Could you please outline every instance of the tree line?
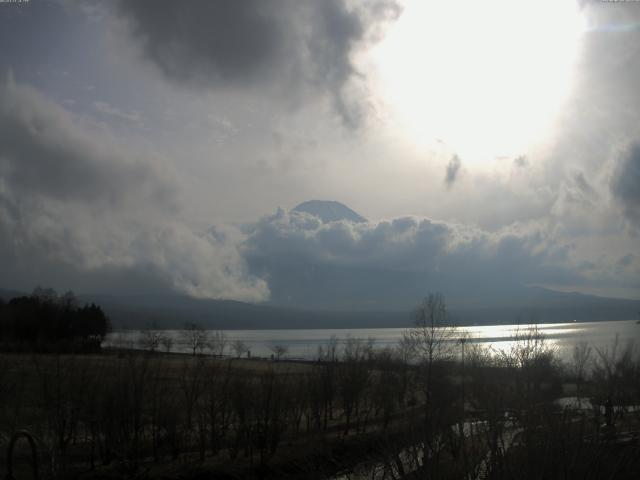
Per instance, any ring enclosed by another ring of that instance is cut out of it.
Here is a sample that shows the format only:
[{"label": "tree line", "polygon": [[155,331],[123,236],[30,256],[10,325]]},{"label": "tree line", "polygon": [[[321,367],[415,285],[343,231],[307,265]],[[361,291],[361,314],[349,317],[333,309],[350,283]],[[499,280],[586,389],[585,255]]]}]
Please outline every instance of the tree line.
[{"label": "tree line", "polygon": [[5,350],[19,350],[52,351],[60,350],[93,351],[98,350],[107,333],[111,330],[109,319],[97,304],[82,305],[72,291],[59,295],[52,289],[36,288],[31,295],[12,298],[7,302],[0,300],[0,342]]}]

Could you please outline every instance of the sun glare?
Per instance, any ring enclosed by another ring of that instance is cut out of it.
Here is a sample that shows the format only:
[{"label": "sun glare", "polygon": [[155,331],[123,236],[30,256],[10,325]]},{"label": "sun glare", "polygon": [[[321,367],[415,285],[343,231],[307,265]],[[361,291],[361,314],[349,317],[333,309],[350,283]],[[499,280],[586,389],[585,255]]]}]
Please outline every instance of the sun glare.
[{"label": "sun glare", "polygon": [[563,102],[570,90],[584,24],[578,6],[571,0],[518,0],[452,1],[413,0],[407,3],[402,15],[373,54],[381,94],[391,114],[410,141],[422,149],[444,145],[461,156],[466,163],[484,161],[500,156],[520,155],[533,145],[545,139]]}]

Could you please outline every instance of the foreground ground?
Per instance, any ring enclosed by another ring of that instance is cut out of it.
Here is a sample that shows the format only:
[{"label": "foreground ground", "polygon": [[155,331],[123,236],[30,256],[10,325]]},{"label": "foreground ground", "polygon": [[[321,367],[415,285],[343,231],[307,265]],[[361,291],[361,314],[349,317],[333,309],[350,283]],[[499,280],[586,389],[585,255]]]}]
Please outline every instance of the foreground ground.
[{"label": "foreground ground", "polygon": [[[127,351],[113,351],[89,355],[0,354],[0,448],[4,451],[14,433],[25,429],[35,440],[40,478],[397,478],[640,478],[639,411],[631,406],[640,403],[638,358],[633,350],[624,359],[612,356],[593,363],[589,374],[556,364],[551,351],[531,349],[527,343],[510,358],[495,358],[483,352],[470,350],[464,364],[437,359],[403,357],[399,351],[375,351],[356,339],[343,349],[310,362],[237,359]],[[14,478],[28,478],[33,467],[27,438],[23,435],[14,448]],[[578,395],[579,401],[559,403],[556,398]],[[0,468],[7,470],[7,459],[2,453]]]}]

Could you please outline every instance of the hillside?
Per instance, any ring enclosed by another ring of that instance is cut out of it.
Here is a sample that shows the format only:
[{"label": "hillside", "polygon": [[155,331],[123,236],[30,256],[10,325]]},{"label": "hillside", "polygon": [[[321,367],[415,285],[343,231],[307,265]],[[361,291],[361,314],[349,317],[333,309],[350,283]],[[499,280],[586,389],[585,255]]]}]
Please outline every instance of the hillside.
[{"label": "hillside", "polygon": [[[403,310],[329,310],[292,308],[275,305],[255,304],[226,300],[199,299],[178,295],[141,295],[123,296],[94,294],[78,296],[82,302],[94,302],[102,306],[116,328],[146,328],[150,326],[161,328],[179,328],[188,322],[194,322],[210,328],[231,329],[277,329],[410,327],[413,323],[413,309],[409,307]],[[448,303],[450,318],[459,325],[486,324],[525,323],[533,321],[544,323],[551,322],[624,320],[637,319],[640,311],[640,301],[608,298],[572,293],[557,292],[540,288],[530,288],[528,298],[523,298],[520,304],[461,306],[452,301]],[[6,300],[22,294],[14,291],[0,290],[0,297]]]}]

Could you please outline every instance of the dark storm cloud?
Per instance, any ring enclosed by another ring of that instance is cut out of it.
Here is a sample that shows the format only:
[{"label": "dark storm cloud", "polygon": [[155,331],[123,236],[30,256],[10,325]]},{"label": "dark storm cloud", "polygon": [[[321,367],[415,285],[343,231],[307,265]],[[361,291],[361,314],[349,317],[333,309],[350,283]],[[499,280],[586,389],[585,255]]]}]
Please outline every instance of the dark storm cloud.
[{"label": "dark storm cloud", "polygon": [[358,45],[368,40],[370,31],[380,22],[399,15],[399,9],[394,0],[381,0],[350,9],[343,0],[233,0],[176,2],[171,0],[119,1],[118,12],[128,23],[130,34],[141,47],[145,56],[171,81],[202,87],[258,87],[273,91],[291,103],[305,102],[309,97],[324,96],[330,98],[336,110],[348,125],[358,122],[359,104],[346,91],[350,79],[358,75],[351,58]]},{"label": "dark storm cloud", "polygon": [[174,290],[198,296],[259,300],[269,295],[265,283],[249,275],[238,250],[243,235],[231,228],[226,229],[224,239],[193,231],[181,218],[179,187],[170,168],[162,160],[128,147],[123,139],[116,140],[104,127],[82,121],[32,88],[17,84],[11,79],[0,85],[0,266],[0,286],[29,290],[38,284],[50,285],[60,290],[99,291],[127,293]]},{"label": "dark storm cloud", "polygon": [[445,180],[445,184],[449,189],[453,186],[458,176],[461,166],[461,162],[460,158],[455,154],[450,160],[446,168],[446,172],[444,182]]},{"label": "dark storm cloud", "polygon": [[[272,75],[280,68],[289,43],[295,39],[286,38],[293,33],[286,29],[286,12],[290,7],[285,1],[267,2],[261,0],[233,1],[205,1],[176,2],[169,0],[149,0],[151,1],[119,2],[120,12],[132,21],[132,32],[137,39],[142,42],[145,54],[169,77],[175,80],[202,83],[251,83],[259,80],[263,74]],[[278,15],[277,9],[282,9],[282,15]]]},{"label": "dark storm cloud", "polygon": [[640,228],[640,143],[632,143],[627,150],[623,152],[619,159],[610,185],[612,193],[622,208],[627,220],[636,227]]},{"label": "dark storm cloud", "polygon": [[149,163],[129,159],[118,149],[117,142],[96,142],[88,132],[76,128],[66,111],[46,99],[34,89],[18,86],[10,79],[0,89],[0,177],[9,183],[12,188],[33,196],[40,196],[61,201],[80,201],[107,206],[130,201],[132,196],[147,196],[150,201],[158,202],[169,208],[173,193],[171,184]]}]

